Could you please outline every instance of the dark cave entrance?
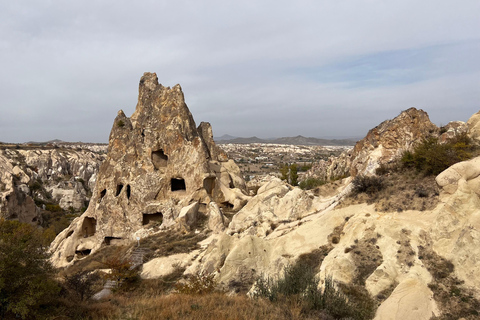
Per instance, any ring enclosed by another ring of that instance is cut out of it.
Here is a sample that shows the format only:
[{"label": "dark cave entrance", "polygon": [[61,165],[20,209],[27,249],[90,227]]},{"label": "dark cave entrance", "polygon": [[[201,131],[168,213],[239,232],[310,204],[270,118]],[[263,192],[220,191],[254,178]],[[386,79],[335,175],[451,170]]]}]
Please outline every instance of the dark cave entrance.
[{"label": "dark cave entrance", "polygon": [[171,181],[171,191],[185,191],[186,189],[185,180],[181,178],[172,178]]}]

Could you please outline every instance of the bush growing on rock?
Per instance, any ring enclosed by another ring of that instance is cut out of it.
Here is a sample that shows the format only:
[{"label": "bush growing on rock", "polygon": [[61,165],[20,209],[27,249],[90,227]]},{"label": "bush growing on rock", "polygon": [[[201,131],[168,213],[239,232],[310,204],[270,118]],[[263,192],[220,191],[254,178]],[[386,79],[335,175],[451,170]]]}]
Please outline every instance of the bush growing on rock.
[{"label": "bush growing on rock", "polygon": [[385,186],[385,182],[382,177],[374,176],[370,176],[358,175],[352,180],[353,186],[353,191],[355,194],[364,193],[371,195],[377,192],[382,190]]}]

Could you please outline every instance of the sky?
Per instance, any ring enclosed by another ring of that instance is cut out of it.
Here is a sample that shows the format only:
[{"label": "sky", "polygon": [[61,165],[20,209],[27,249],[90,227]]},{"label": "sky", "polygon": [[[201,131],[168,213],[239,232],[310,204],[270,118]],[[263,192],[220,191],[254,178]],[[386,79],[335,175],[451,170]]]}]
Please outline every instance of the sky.
[{"label": "sky", "polygon": [[226,134],[245,137],[255,136],[265,138],[301,135],[311,137],[364,137],[369,129],[411,107],[425,110],[436,125],[443,125],[456,120],[467,121],[470,116],[480,110],[480,0],[449,1],[443,0],[306,0],[288,1],[278,0],[126,1],[87,0],[83,1],[25,0],[20,1],[0,0],[0,142],[46,141],[58,138],[67,141],[106,142],[118,109],[122,109],[128,117],[133,114],[137,101],[139,81],[144,72],[156,72],[160,83],[171,87],[179,83],[183,90],[186,102],[198,126],[201,121],[211,122],[215,136]]}]

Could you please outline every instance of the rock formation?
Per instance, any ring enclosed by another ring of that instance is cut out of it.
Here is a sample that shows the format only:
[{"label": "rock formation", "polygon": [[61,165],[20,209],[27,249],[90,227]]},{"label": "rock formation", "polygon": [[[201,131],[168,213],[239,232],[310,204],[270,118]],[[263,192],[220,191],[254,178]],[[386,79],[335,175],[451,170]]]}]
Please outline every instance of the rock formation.
[{"label": "rock formation", "polygon": [[[394,119],[385,121],[368,132],[365,138],[357,142],[353,149],[343,153],[338,157],[332,157],[327,160],[323,160],[313,166],[307,173],[305,177],[314,177],[322,179],[326,181],[340,177],[355,176],[359,174],[370,175],[375,174],[375,170],[382,165],[390,163],[396,160],[406,151],[411,151],[419,143],[430,136],[435,136],[439,137],[441,142],[445,142],[453,138],[458,135],[467,131],[467,126],[464,122],[458,121],[451,122],[440,129],[430,121],[426,112],[415,108],[411,108],[402,112]],[[470,121],[470,131],[474,132],[476,123],[474,115]]]},{"label": "rock formation", "polygon": [[103,245],[117,243],[148,234],[148,230],[154,222],[161,224],[160,228],[164,229],[176,227],[189,229],[195,221],[198,212],[207,213],[207,205],[213,201],[220,205],[240,209],[249,198],[244,194],[245,184],[238,168],[233,161],[229,161],[225,153],[214,144],[210,123],[201,123],[197,130],[192,116],[185,103],[181,88],[178,84],[172,88],[161,86],[155,73],[145,73],[140,81],[138,102],[134,114],[129,118],[120,110],[114,121],[109,140],[108,154],[99,171],[97,181],[90,204],[87,211],[58,236],[52,244],[53,260],[56,266],[65,266],[80,256],[96,251]]},{"label": "rock formation", "polygon": [[[335,282],[360,287],[368,292],[379,304],[375,320],[410,319],[426,320],[458,308],[471,308],[480,297],[479,256],[480,242],[480,158],[456,164],[439,175],[436,180],[440,189],[439,203],[434,209],[422,211],[378,212],[373,204],[364,203],[336,209],[335,204],[349,192],[351,177],[343,180],[333,196],[317,196],[276,179],[266,182],[252,198],[245,195],[245,184],[236,165],[214,144],[210,125],[204,122],[197,128],[184,100],[180,86],[168,88],[158,84],[156,74],[145,73],[140,82],[137,108],[130,119],[120,110],[112,126],[107,157],[100,168],[90,207],[52,242],[53,261],[56,266],[66,266],[104,246],[125,242],[156,232],[152,226],[156,224],[164,232],[194,229],[199,213],[207,217],[208,236],[193,251],[162,256],[145,263],[141,275],[145,278],[157,278],[173,272],[180,266],[189,274],[200,272],[212,274],[224,289],[235,291],[239,288],[253,290],[256,279],[262,275],[277,277],[284,268],[308,256],[309,262],[315,264],[318,278],[332,277]],[[371,130],[349,153],[345,153],[338,162],[324,166],[327,178],[332,174],[374,174],[376,168],[393,160],[427,136],[445,134],[450,138],[467,130],[472,137],[477,130],[473,120],[466,124],[452,123],[441,132],[422,110],[411,108]],[[229,220],[221,211],[224,206],[234,208],[236,212]]]},{"label": "rock formation", "polygon": [[[85,150],[79,150],[50,147],[46,148],[34,147],[20,147],[16,149],[8,149],[0,150],[0,216],[9,219],[16,219],[22,222],[37,224],[39,222],[41,209],[38,202],[47,201],[57,203],[65,210],[73,209],[78,211],[88,204],[91,191],[95,185],[97,172],[103,159],[103,155]],[[33,200],[37,199],[37,205]]]}]

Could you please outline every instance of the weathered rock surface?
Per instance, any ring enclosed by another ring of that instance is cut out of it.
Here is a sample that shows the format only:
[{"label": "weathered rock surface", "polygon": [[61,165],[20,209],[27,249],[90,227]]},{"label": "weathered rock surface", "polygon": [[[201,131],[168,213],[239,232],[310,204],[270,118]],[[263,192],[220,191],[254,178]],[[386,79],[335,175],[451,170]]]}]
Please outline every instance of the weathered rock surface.
[{"label": "weathered rock surface", "polygon": [[[200,271],[216,274],[217,279],[227,288],[234,290],[238,283],[252,284],[259,275],[278,275],[286,265],[293,264],[302,255],[323,248],[326,256],[318,260],[319,275],[322,279],[331,275],[335,281],[346,283],[363,283],[373,297],[390,291],[378,310],[376,319],[427,319],[440,314],[443,301],[436,301],[429,285],[435,278],[437,288],[443,286],[442,281],[454,276],[462,282],[461,290],[475,289],[476,298],[480,298],[480,291],[476,290],[480,285],[480,251],[480,200],[475,182],[480,177],[480,157],[447,169],[457,171],[462,178],[450,181],[448,185],[457,184],[455,191],[442,189],[441,203],[431,211],[409,211],[398,213],[387,213],[375,211],[374,205],[361,204],[339,209],[319,209],[314,206],[302,208],[302,198],[295,202],[298,210],[305,210],[305,214],[296,215],[294,210],[286,208],[278,213],[286,221],[274,220],[274,213],[282,199],[294,190],[276,181],[269,182],[234,217],[226,232],[212,235],[209,246],[194,260],[186,272],[193,273]],[[442,259],[453,262],[454,269],[443,270]],[[438,271],[447,273],[439,278]]]},{"label": "weathered rock surface", "polygon": [[211,126],[207,123],[203,123],[197,128],[192,116],[185,103],[183,94],[179,84],[172,88],[161,86],[155,73],[145,73],[140,81],[138,103],[135,111],[129,119],[121,110],[114,121],[109,140],[108,154],[98,173],[97,181],[90,204],[86,212],[74,222],[56,238],[51,247],[54,254],[52,259],[56,266],[65,266],[75,260],[77,254],[88,254],[97,250],[112,239],[129,241],[140,234],[147,234],[141,230],[148,229],[151,222],[161,223],[161,229],[176,227],[188,229],[194,224],[199,208],[204,207],[212,201],[239,209],[245,204],[248,198],[244,193],[245,185],[238,168],[233,161],[227,161],[226,155],[213,142]]},{"label": "weathered rock surface", "polygon": [[404,152],[408,150],[412,150],[414,146],[429,136],[438,134],[439,128],[431,122],[426,112],[413,108],[404,111],[398,116],[391,120],[387,120],[369,131],[365,138],[357,142],[353,150],[347,151],[337,158],[332,158],[327,161],[320,161],[320,163],[313,166],[311,170],[307,173],[306,177],[317,177],[327,181],[333,178],[343,177],[348,175],[355,176],[359,174],[372,175],[380,165],[389,163],[399,157]]},{"label": "weathered rock surface", "polygon": [[469,137],[477,141],[480,141],[480,111],[470,117],[470,118],[467,122],[467,130]]},{"label": "weathered rock surface", "polygon": [[42,148],[6,149],[0,150],[0,216],[9,219],[17,219],[22,222],[33,223],[39,222],[40,209],[35,205],[34,198],[43,201],[52,200],[66,210],[71,208],[75,210],[79,210],[87,205],[96,180],[96,175],[103,159],[102,155],[87,150],[61,149],[53,148]]}]

